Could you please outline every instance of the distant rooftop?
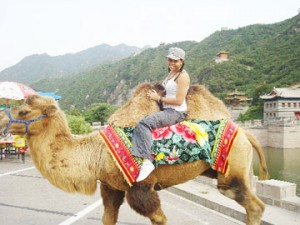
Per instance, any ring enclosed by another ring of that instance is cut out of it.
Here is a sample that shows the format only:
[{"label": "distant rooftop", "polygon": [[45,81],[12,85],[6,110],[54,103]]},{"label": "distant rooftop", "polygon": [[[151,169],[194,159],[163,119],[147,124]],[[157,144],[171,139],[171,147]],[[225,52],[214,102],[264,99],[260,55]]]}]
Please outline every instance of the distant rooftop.
[{"label": "distant rooftop", "polygon": [[300,88],[276,88],[274,87],[272,91],[268,94],[260,96],[260,98],[265,99],[273,99],[278,97],[283,98],[299,98],[300,100]]}]

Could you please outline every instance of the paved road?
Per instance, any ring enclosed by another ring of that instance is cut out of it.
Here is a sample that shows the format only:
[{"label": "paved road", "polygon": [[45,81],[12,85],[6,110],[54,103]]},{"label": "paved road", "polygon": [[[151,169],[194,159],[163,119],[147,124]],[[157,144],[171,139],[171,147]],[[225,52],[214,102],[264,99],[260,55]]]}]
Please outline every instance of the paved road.
[{"label": "paved road", "polygon": [[[87,196],[76,194],[68,194],[54,187],[45,179],[40,174],[35,168],[28,157],[25,164],[16,159],[0,161],[0,225],[67,225],[71,224],[80,225],[97,225],[102,224],[101,218],[103,211],[102,203],[99,192],[92,196]],[[168,224],[175,225],[197,225],[220,224],[224,225],[243,224],[238,221],[220,214],[166,191],[161,191],[160,195],[162,202],[162,206],[168,218]],[[126,202],[121,206],[118,225],[151,225],[150,221],[131,210]]]}]

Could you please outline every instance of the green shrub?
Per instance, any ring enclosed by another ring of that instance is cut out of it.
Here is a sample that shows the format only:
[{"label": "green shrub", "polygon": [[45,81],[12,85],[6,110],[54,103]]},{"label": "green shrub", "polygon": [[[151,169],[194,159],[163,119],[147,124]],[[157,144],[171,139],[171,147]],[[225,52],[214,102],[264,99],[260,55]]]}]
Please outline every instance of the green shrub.
[{"label": "green shrub", "polygon": [[106,122],[109,117],[117,108],[107,103],[96,103],[98,104],[94,104],[83,113],[84,115],[85,120],[91,124],[94,122],[99,122],[103,123]]},{"label": "green shrub", "polygon": [[72,133],[75,134],[83,134],[90,133],[92,131],[91,127],[85,120],[83,116],[81,116],[67,115],[67,119]]},{"label": "green shrub", "polygon": [[261,106],[253,106],[249,107],[249,108],[245,113],[241,113],[237,119],[237,121],[246,121],[256,119],[263,119],[263,106],[259,105]]}]

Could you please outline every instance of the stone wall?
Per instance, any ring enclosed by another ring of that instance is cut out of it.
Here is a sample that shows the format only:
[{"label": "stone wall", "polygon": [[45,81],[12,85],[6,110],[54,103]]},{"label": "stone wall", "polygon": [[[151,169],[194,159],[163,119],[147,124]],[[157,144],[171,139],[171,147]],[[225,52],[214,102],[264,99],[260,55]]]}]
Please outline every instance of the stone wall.
[{"label": "stone wall", "polygon": [[300,198],[296,196],[296,184],[283,181],[275,180],[266,180],[264,181],[257,181],[256,186],[256,193],[258,196],[264,203],[282,208],[292,211],[299,212],[300,214]]},{"label": "stone wall", "polygon": [[300,148],[300,124],[299,120],[291,122],[279,121],[272,123],[265,124],[260,120],[255,120],[251,121],[247,121],[242,123],[240,122],[236,122],[239,126],[251,132],[257,139],[263,147],[286,148]]},{"label": "stone wall", "polygon": [[298,126],[289,127],[283,126],[269,126],[268,129],[268,145],[269,147],[282,148],[299,148],[300,146],[300,127]]},{"label": "stone wall", "polygon": [[101,124],[101,122],[93,122],[91,127],[93,131],[100,131],[100,130],[104,129],[104,128],[106,124]]},{"label": "stone wall", "polygon": [[[276,180],[258,180],[257,176],[252,176],[251,183],[252,191],[266,204],[286,209],[287,210],[300,213],[300,198],[296,196],[296,184],[288,182]],[[217,180],[208,177],[198,176],[195,180],[199,182],[212,187],[217,188]]]}]

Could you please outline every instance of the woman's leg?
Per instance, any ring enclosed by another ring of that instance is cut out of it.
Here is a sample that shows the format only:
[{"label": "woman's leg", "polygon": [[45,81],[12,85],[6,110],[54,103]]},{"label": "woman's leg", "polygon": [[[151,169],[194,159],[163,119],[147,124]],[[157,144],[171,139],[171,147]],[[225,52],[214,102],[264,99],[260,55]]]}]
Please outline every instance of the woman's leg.
[{"label": "woman's leg", "polygon": [[140,181],[146,178],[154,169],[154,167],[150,160],[151,150],[151,146],[153,141],[152,136],[152,130],[158,128],[173,125],[183,120],[185,116],[185,112],[179,112],[172,109],[166,109],[166,110],[144,117],[138,124],[133,137],[133,145],[132,154],[139,157],[144,158],[143,162],[139,176],[136,181]]},{"label": "woman's leg", "polygon": [[140,120],[134,132],[133,138],[133,142],[132,153],[133,155],[138,157],[150,159],[150,156],[151,152],[150,152],[153,140],[152,139],[152,130],[154,129],[163,127],[173,125],[180,122],[184,119],[185,115],[184,112],[179,112],[172,109],[167,109],[162,111],[161,111],[151,115],[147,116]]}]

